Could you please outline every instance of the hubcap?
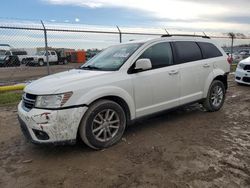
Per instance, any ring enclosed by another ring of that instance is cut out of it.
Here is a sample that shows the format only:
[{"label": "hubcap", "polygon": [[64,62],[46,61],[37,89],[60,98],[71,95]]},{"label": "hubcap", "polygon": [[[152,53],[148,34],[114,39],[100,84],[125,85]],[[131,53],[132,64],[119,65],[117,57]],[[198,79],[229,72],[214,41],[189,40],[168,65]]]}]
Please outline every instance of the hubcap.
[{"label": "hubcap", "polygon": [[97,114],[94,119],[92,125],[92,132],[95,138],[96,139],[101,142],[106,142],[112,139],[117,133],[119,129],[120,125],[120,120],[118,115],[117,112],[111,109],[105,109]]},{"label": "hubcap", "polygon": [[213,105],[213,106],[217,107],[221,105],[223,98],[223,89],[219,86],[215,86],[213,89],[211,97],[211,101]]}]

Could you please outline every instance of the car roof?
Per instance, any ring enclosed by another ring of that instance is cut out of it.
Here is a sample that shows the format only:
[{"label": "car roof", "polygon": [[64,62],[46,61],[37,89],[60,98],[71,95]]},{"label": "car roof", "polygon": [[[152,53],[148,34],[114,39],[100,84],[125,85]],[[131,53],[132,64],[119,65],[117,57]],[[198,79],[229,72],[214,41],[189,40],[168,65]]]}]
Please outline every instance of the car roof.
[{"label": "car roof", "polygon": [[214,41],[209,38],[204,38],[200,36],[170,36],[166,36],[168,37],[163,37],[153,38],[141,40],[135,40],[123,43],[122,44],[140,43],[151,43],[164,41],[168,42],[179,41],[188,41],[203,42],[214,43]]}]

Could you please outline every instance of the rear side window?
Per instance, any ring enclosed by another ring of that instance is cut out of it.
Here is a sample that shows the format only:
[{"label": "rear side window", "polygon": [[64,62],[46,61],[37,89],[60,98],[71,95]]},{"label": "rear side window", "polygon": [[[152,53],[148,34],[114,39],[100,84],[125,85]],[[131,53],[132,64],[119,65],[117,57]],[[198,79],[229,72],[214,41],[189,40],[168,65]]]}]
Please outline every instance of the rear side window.
[{"label": "rear side window", "polygon": [[205,59],[217,57],[223,56],[222,54],[217,47],[213,44],[212,43],[198,42],[198,44],[200,47],[202,51],[203,57]]},{"label": "rear side window", "polygon": [[51,55],[56,55],[55,52],[51,52]]},{"label": "rear side window", "polygon": [[201,60],[202,58],[202,54],[200,49],[196,42],[184,41],[176,41],[178,42],[174,42],[173,44],[175,52],[176,59],[176,63],[185,63],[193,61]]},{"label": "rear side window", "polygon": [[150,59],[152,64],[152,68],[154,69],[168,66],[173,64],[173,60],[172,51],[170,43],[164,42],[163,43],[159,43],[154,45],[150,47],[145,51],[143,53],[139,58],[139,59],[146,58]]}]

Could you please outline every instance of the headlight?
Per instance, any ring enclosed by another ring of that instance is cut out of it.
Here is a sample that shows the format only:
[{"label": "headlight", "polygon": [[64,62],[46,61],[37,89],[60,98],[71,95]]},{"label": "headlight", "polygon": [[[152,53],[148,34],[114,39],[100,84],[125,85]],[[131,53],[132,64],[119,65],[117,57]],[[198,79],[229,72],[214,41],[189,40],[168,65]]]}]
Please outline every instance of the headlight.
[{"label": "headlight", "polygon": [[237,67],[239,69],[244,69],[244,67],[245,65],[241,63],[239,63]]},{"label": "headlight", "polygon": [[66,92],[68,93],[52,95],[37,96],[36,100],[35,107],[40,108],[59,108],[63,106],[69,99],[72,96],[73,92]]}]

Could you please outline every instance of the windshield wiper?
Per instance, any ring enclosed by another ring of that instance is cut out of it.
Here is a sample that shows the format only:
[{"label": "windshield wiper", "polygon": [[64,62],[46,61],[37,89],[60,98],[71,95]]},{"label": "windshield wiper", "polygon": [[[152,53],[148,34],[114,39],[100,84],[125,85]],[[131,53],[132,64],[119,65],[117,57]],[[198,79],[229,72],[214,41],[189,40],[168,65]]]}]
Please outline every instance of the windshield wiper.
[{"label": "windshield wiper", "polygon": [[92,70],[103,70],[100,68],[95,66],[89,65],[85,66],[79,68],[81,69]]}]

